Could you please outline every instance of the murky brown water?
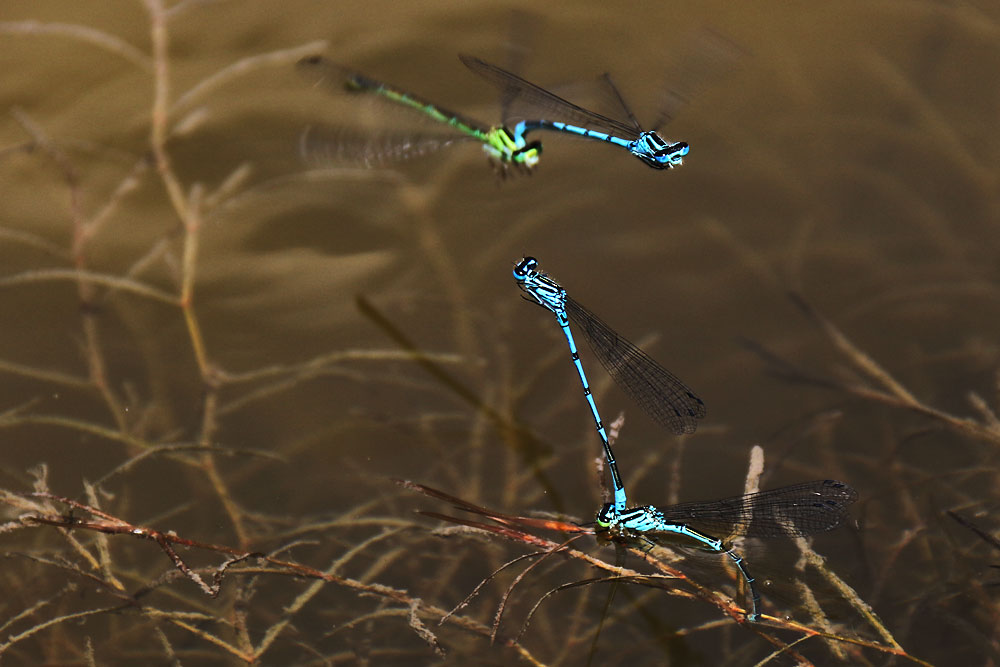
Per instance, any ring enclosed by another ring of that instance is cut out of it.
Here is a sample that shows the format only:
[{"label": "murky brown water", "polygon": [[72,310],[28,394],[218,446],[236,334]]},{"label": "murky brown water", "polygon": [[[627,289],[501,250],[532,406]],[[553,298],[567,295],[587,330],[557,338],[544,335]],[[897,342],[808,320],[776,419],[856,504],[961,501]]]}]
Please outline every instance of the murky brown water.
[{"label": "murky brown water", "polygon": [[[934,665],[996,662],[995,547],[944,513],[950,509],[988,533],[995,531],[998,349],[997,188],[1000,15],[992,5],[814,5],[700,3],[697,10],[646,4],[628,14],[598,2],[561,3],[539,13],[524,75],[542,85],[575,84],[611,71],[641,120],[653,119],[661,87],[696,32],[708,25],[746,49],[733,72],[706,83],[663,133],[693,147],[682,169],[657,173],[611,147],[548,134],[536,174],[499,182],[473,142],[389,168],[312,171],[295,154],[299,133],[312,122],[377,127],[365,101],[332,98],[303,81],[292,64],[326,39],[325,55],[489,122],[498,119],[497,95],[456,60],[461,52],[503,63],[511,8],[490,3],[182,3],[163,25],[170,52],[166,155],[178,186],[174,205],[158,167],[146,164],[155,89],[149,14],[142,3],[6,2],[0,16],[0,151],[0,404],[2,489],[29,492],[44,462],[48,491],[187,539],[261,552],[346,578],[307,594],[314,581],[253,560],[233,567],[214,601],[181,577],[136,595],[173,568],[156,543],[81,527],[64,537],[52,526],[25,525],[4,534],[0,650],[14,664],[124,663],[215,662],[420,664],[443,660],[407,621],[411,607],[453,664],[583,664],[605,607],[606,585],[572,588],[544,600],[515,647],[510,647],[534,602],[556,586],[608,574],[575,558],[546,558],[514,587],[496,645],[486,637],[505,589],[531,560],[504,572],[449,623],[436,622],[496,567],[535,548],[498,538],[429,535],[441,523],[412,510],[457,514],[446,504],[397,488],[389,478],[408,478],[504,513],[554,512],[588,522],[601,502],[593,461],[600,449],[552,315],[521,300],[510,274],[513,261],[530,253],[582,302],[688,382],[708,404],[708,420],[682,443],[643,415],[582,350],[604,416],[627,415],[616,452],[633,501],[656,504],[734,495],[742,490],[751,445],[765,447],[764,488],[827,476],[850,482],[861,494],[851,525],[814,540],[828,567],[879,615],[884,631],[812,568],[801,576],[829,617],[826,628],[791,581],[798,550],[790,541],[746,545],[747,559],[764,584],[765,612],[878,647],[808,639],[794,648],[817,664],[885,663],[890,645]],[[711,604],[670,594],[691,586],[667,580],[663,588],[620,588],[604,625],[593,664],[754,664],[803,631],[746,630]],[[787,297],[797,291],[899,385],[876,379]],[[732,576],[709,556],[682,570],[710,589],[733,595]],[[785,381],[747,347],[748,339],[829,386]],[[177,547],[191,567],[216,567],[225,556]],[[586,536],[575,548],[612,563],[615,555]],[[188,319],[178,302],[186,276],[194,282]],[[97,286],[79,282],[73,267],[99,274]],[[6,495],[8,521],[29,510]],[[54,520],[66,505],[30,510]],[[625,565],[652,572],[634,555]]]}]

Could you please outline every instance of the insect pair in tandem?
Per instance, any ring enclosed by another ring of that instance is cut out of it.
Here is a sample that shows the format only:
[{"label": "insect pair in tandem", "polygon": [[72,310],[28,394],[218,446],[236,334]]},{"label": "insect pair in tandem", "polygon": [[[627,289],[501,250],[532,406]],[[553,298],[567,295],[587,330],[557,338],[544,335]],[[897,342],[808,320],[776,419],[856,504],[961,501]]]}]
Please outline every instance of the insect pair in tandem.
[{"label": "insect pair in tandem", "polygon": [[614,499],[598,511],[596,524],[614,540],[651,546],[661,537],[686,538],[698,547],[730,557],[745,580],[750,597],[747,619],[756,622],[760,617],[760,594],[744,560],[725,540],[739,536],[766,538],[809,535],[833,529],[845,521],[848,506],[857,499],[857,492],[845,483],[833,480],[817,480],[719,500],[683,503],[660,508],[650,505],[629,508],[626,493],[611,446],[588,381],[571,328],[571,324],[584,334],[594,354],[617,384],[657,422],[675,434],[693,433],[706,412],[705,404],[686,384],[568,295],[559,283],[541,271],[535,257],[525,257],[516,264],[513,275],[520,288],[536,303],[552,312],[568,343],[571,359],[581,382],[585,398],[594,418],[612,480]]},{"label": "insect pair in tandem", "polygon": [[[726,540],[739,536],[762,538],[809,535],[835,528],[847,517],[847,508],[858,496],[848,484],[832,480],[818,480],[720,500],[685,503],[660,508],[650,505],[629,508],[625,488],[571,330],[571,324],[584,334],[594,353],[616,383],[656,421],[675,434],[693,433],[706,412],[704,402],[674,375],[569,296],[557,282],[539,269],[537,259],[526,257],[516,264],[513,274],[518,285],[535,302],[552,312],[566,339],[574,365],[596,425],[612,480],[614,499],[600,509],[595,520],[600,529],[616,541],[652,547],[660,537],[681,537],[706,550],[728,556],[739,570],[751,595],[747,619],[753,621],[760,619],[760,595],[745,562]],[[538,115],[512,123],[491,126],[446,109],[403,90],[317,56],[304,58],[298,65],[304,73],[331,90],[370,94],[411,109],[451,129],[447,134],[384,133],[376,140],[310,129],[302,137],[302,150],[305,155],[349,157],[370,164],[404,158],[463,140],[477,140],[494,163],[528,172],[539,163],[542,143],[528,135],[545,130],[578,136],[621,147],[650,167],[663,170],[679,166],[689,151],[688,143],[665,141],[656,128],[643,130],[608,77],[604,77],[630,122],[623,122],[583,108],[508,71],[477,58],[461,54],[463,64],[499,89],[505,112],[515,102]]]},{"label": "insect pair in tandem", "polygon": [[628,123],[611,118],[574,104],[510,72],[472,56],[459,55],[464,65],[499,89],[506,108],[514,103],[539,116],[509,124],[493,125],[485,124],[430,102],[422,97],[337,64],[320,56],[306,57],[299,62],[299,69],[311,79],[335,92],[369,93],[414,110],[452,129],[444,134],[387,131],[375,136],[365,137],[347,133],[341,128],[309,128],[302,136],[301,149],[306,157],[334,160],[342,157],[369,165],[406,158],[463,140],[479,141],[492,161],[506,171],[509,166],[528,173],[538,164],[542,151],[541,141],[528,136],[539,130],[559,132],[603,142],[624,149],[652,168],[667,169],[679,166],[689,150],[688,143],[667,141],[658,133],[657,128],[643,130],[608,77],[607,82],[628,118]]}]

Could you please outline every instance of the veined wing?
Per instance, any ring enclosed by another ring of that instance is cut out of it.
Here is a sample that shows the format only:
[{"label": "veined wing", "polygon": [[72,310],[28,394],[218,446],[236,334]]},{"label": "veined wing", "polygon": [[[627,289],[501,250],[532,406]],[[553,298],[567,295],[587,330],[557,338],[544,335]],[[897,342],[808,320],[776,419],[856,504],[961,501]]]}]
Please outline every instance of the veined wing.
[{"label": "veined wing", "polygon": [[599,318],[567,295],[565,305],[568,316],[583,331],[595,354],[607,371],[625,392],[659,424],[677,434],[693,433],[697,429],[698,420],[706,417],[706,409],[703,401],[678,378],[633,344],[619,335]]},{"label": "veined wing", "polygon": [[845,520],[848,506],[857,500],[857,492],[845,483],[833,480],[817,480],[720,500],[683,503],[659,509],[667,522],[703,528],[715,537],[727,537],[739,535],[755,537],[804,536],[833,529]]},{"label": "veined wing", "polygon": [[560,121],[585,128],[605,132],[624,139],[632,140],[637,139],[640,133],[638,128],[589,110],[574,104],[514,74],[482,60],[465,54],[460,54],[459,58],[472,71],[500,89],[503,99],[511,103],[520,103],[532,112],[537,111],[545,121]]}]

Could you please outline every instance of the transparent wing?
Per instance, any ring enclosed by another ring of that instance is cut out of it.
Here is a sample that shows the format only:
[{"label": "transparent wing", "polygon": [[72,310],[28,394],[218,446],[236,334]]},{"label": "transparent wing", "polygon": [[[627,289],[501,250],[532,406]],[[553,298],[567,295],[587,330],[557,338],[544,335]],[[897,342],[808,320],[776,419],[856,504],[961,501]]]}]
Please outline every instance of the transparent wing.
[{"label": "transparent wing", "polygon": [[576,105],[510,72],[472,56],[462,54],[458,57],[471,70],[501,90],[501,97],[508,107],[515,104],[527,120],[538,120],[559,121],[594,130],[605,132],[621,138],[632,140],[639,136],[636,128],[617,120],[610,118]]},{"label": "transparent wing", "polygon": [[332,125],[308,126],[300,136],[299,151],[303,160],[315,166],[357,165],[368,167],[378,167],[425,155],[455,143],[473,141],[472,137],[456,134],[441,135],[388,131],[369,131]]},{"label": "transparent wing", "polygon": [[659,509],[668,522],[689,525],[702,528],[716,537],[743,535],[753,537],[803,536],[833,529],[846,519],[848,506],[857,500],[857,492],[845,483],[833,480],[818,480],[715,501],[683,503]]},{"label": "transparent wing", "polygon": [[660,365],[639,348],[619,335],[595,315],[571,298],[566,297],[566,310],[569,317],[583,332],[596,356],[618,385],[658,423],[676,434],[694,433],[700,420],[706,416],[706,408],[703,401],[677,377]]}]

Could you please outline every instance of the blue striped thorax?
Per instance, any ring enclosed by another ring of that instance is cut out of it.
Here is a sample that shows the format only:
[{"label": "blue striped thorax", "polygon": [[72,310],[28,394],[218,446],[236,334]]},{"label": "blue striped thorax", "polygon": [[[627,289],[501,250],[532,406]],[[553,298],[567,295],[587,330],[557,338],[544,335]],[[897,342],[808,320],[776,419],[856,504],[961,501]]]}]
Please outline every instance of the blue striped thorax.
[{"label": "blue striped thorax", "polygon": [[606,503],[598,513],[596,523],[607,531],[613,538],[638,539],[652,546],[653,542],[645,535],[652,533],[682,535],[695,541],[702,548],[707,548],[713,551],[724,551],[724,542],[692,528],[685,524],[672,522],[666,519],[665,515],[655,507],[650,505],[623,510],[616,509],[613,503]]},{"label": "blue striped thorax", "polygon": [[534,257],[525,257],[514,268],[513,275],[518,285],[541,305],[549,309],[559,317],[566,318],[566,292],[559,284],[537,269],[538,263]]},{"label": "blue striped thorax", "polygon": [[657,530],[664,530],[668,525],[662,513],[653,506],[642,506],[620,511],[616,509],[613,503],[606,503],[598,513],[596,521],[598,525],[618,535],[625,535],[629,531],[645,532]]}]

